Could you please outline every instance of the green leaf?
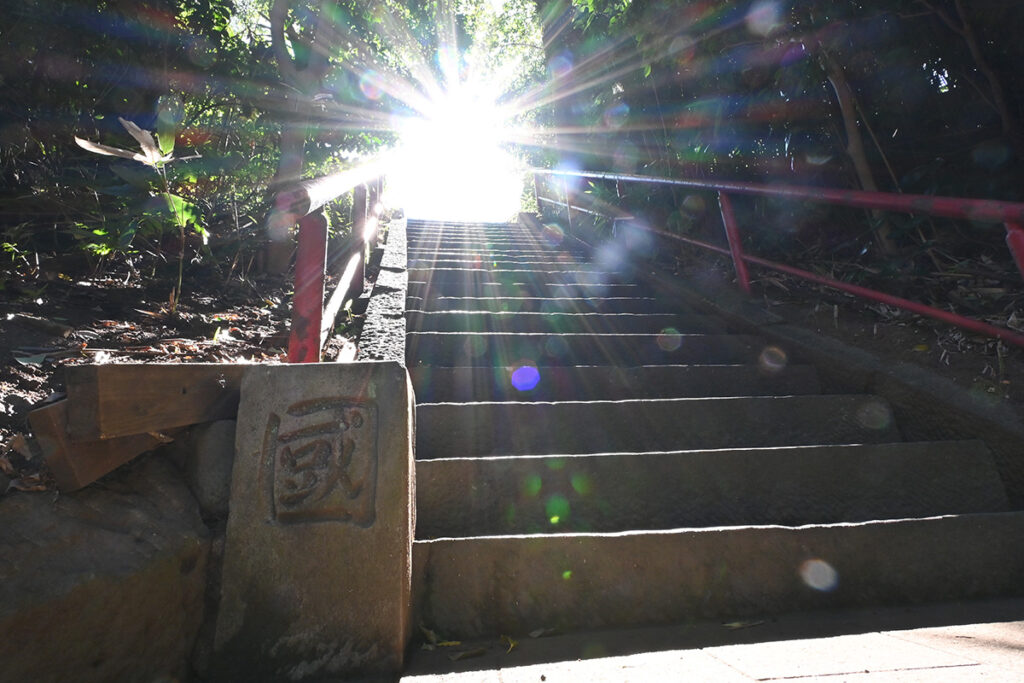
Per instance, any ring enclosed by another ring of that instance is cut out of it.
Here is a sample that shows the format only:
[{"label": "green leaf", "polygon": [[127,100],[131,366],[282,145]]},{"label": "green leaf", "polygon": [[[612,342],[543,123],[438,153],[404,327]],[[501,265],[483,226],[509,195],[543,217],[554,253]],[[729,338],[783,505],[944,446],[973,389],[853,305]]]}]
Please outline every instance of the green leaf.
[{"label": "green leaf", "polygon": [[160,193],[167,205],[168,210],[172,216],[175,224],[179,227],[186,227],[189,222],[198,223],[199,215],[199,208],[178,195],[167,193]]},{"label": "green leaf", "polygon": [[157,137],[160,149],[164,156],[170,155],[174,149],[176,136],[180,125],[184,117],[184,110],[181,100],[174,96],[163,96],[159,98],[157,120]]}]

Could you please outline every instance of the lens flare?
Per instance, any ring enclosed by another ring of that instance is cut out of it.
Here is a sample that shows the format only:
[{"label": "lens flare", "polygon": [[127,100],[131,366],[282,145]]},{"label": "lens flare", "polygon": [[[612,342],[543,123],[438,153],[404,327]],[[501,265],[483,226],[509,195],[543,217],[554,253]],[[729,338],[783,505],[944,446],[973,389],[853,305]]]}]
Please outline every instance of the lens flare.
[{"label": "lens flare", "polygon": [[782,349],[773,346],[769,346],[762,351],[758,359],[758,366],[763,373],[770,375],[774,375],[783,371],[787,365],[788,361],[787,354]]},{"label": "lens flare", "polygon": [[372,71],[368,71],[361,76],[359,82],[359,88],[364,97],[370,100],[375,101],[379,100],[383,94],[382,90],[377,84],[377,77],[376,73]]},{"label": "lens flare", "polygon": [[568,500],[560,494],[556,494],[549,497],[545,504],[545,511],[551,524],[554,525],[567,518],[570,512],[570,505]]},{"label": "lens flare", "polygon": [[864,427],[870,429],[880,430],[888,428],[892,423],[893,417],[890,409],[887,404],[877,400],[870,400],[859,406],[856,412],[856,418],[859,424]]},{"label": "lens flare", "polygon": [[523,365],[514,370],[511,376],[511,383],[518,391],[523,392],[532,390],[536,387],[540,380],[540,374],[537,368],[529,365]]},{"label": "lens flare", "polygon": [[661,350],[667,352],[672,352],[677,350],[681,347],[682,341],[682,336],[679,331],[672,327],[666,327],[657,335],[656,343]]},{"label": "lens flare", "polygon": [[576,493],[582,496],[588,495],[592,489],[592,480],[590,476],[584,473],[575,473],[571,475],[570,482]]},{"label": "lens flare", "polygon": [[565,231],[559,226],[557,224],[549,223],[544,226],[542,237],[546,244],[551,247],[557,247],[561,245],[565,238]]},{"label": "lens flare", "polygon": [[761,36],[767,36],[779,29],[782,25],[782,11],[777,2],[763,0],[752,4],[745,18],[747,29],[752,33]]},{"label": "lens flare", "polygon": [[838,572],[828,563],[820,559],[810,559],[801,564],[799,571],[801,578],[809,587],[822,592],[831,592],[838,586],[839,578]]},{"label": "lens flare", "polygon": [[522,483],[521,490],[524,496],[529,497],[537,497],[540,493],[543,485],[542,478],[538,475],[532,474],[525,477]]}]

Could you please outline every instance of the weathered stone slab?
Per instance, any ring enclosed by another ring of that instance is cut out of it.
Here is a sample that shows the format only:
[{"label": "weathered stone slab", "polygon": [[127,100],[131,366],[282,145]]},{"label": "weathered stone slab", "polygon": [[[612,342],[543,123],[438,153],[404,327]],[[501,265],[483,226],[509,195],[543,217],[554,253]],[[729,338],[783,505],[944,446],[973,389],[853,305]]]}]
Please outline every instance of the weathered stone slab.
[{"label": "weathered stone slab", "polygon": [[213,678],[236,680],[301,680],[356,673],[398,672],[410,630],[410,584],[414,481],[412,445],[412,395],[406,371],[395,362],[292,365],[251,368],[242,385],[222,581],[222,594],[214,646]]}]

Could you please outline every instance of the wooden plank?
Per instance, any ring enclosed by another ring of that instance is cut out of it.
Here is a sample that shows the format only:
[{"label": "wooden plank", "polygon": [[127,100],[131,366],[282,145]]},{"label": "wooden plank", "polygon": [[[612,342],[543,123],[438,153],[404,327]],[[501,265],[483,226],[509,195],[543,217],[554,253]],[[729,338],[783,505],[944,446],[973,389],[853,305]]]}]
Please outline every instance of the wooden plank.
[{"label": "wooden plank", "polygon": [[68,395],[68,435],[73,440],[107,439],[143,433],[158,432],[177,427],[236,417],[242,376],[247,366],[231,364],[109,364],[74,366],[67,368],[65,381]]},{"label": "wooden plank", "polygon": [[72,441],[67,435],[68,399],[29,412],[29,421],[47,464],[59,488],[63,493],[80,489],[140,454],[153,449],[162,443],[161,439],[146,433],[106,440]]}]

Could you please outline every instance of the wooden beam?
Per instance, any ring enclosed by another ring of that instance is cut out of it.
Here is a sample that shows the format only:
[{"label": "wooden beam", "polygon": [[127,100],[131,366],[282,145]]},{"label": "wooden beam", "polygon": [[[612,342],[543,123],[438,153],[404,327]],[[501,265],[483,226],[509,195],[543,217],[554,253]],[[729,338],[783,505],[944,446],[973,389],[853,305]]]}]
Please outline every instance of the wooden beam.
[{"label": "wooden beam", "polygon": [[108,364],[72,366],[66,369],[65,381],[68,395],[67,426],[69,438],[76,441],[107,439],[167,430],[192,424],[236,417],[241,381],[246,366],[229,364]]},{"label": "wooden beam", "polygon": [[68,492],[80,489],[140,454],[153,449],[162,443],[162,439],[148,434],[142,434],[106,440],[72,441],[67,435],[68,401],[64,400],[29,412],[29,421],[47,464],[55,479],[60,492]]}]

